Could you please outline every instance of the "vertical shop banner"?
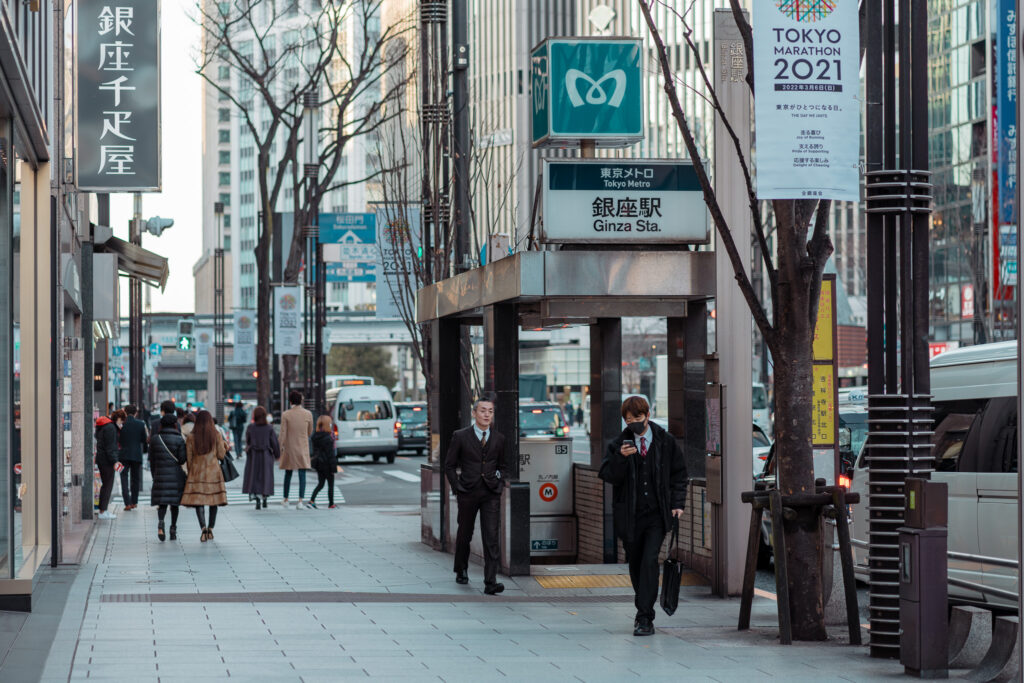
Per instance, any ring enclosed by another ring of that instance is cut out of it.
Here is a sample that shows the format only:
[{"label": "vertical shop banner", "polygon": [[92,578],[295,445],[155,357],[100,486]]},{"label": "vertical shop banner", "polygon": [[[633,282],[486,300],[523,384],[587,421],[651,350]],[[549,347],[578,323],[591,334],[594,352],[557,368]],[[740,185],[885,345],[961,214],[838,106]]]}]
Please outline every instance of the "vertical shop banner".
[{"label": "vertical shop banner", "polygon": [[996,68],[995,90],[997,94],[996,128],[997,133],[998,205],[998,220],[1000,225],[1016,223],[1015,213],[1018,169],[1016,156],[1018,140],[1016,127],[1017,113],[1017,87],[1016,82],[1018,62],[1017,29],[1018,25],[1014,0],[998,0],[999,15],[995,64]]},{"label": "vertical shop banner", "polygon": [[818,313],[812,345],[812,441],[815,477],[824,477],[829,485],[835,484],[840,473],[838,418],[838,349],[836,309],[836,275],[823,275],[819,297]]},{"label": "vertical shop banner", "polygon": [[861,108],[859,98],[859,27],[858,8],[856,0],[763,0],[755,4],[753,19],[755,94],[756,172],[757,196],[761,199],[830,199],[858,202],[860,181],[859,157]]},{"label": "vertical shop banner", "polygon": [[376,270],[376,319],[400,319],[403,308],[399,304],[407,283],[411,280],[413,294],[417,289],[414,260],[422,259],[420,233],[420,211],[418,207],[397,208],[392,206],[379,208],[376,215],[378,258]]},{"label": "vertical shop banner", "polygon": [[234,336],[232,365],[239,366],[254,366],[256,362],[255,356],[256,330],[256,310],[236,310],[234,314]]},{"label": "vertical shop banner", "polygon": [[302,299],[300,286],[294,285],[277,285],[273,287],[274,315],[274,354],[279,355],[299,355],[301,351],[302,324],[301,303]]},{"label": "vertical shop banner", "polygon": [[209,352],[213,339],[213,328],[197,328],[195,331],[195,338],[196,342],[195,349],[195,373],[205,373],[209,371]]},{"label": "vertical shop banner", "polygon": [[79,0],[77,19],[77,60],[76,161],[77,185],[80,190],[102,192],[130,192],[159,191],[161,187],[160,130],[160,0]]}]

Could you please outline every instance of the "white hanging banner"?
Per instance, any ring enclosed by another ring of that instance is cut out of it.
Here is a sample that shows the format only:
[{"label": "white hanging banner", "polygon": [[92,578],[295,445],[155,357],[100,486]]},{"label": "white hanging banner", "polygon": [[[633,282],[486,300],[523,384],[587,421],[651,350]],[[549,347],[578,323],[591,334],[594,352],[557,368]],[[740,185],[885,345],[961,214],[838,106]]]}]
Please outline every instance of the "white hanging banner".
[{"label": "white hanging banner", "polygon": [[195,332],[195,338],[196,342],[195,351],[195,373],[206,373],[209,369],[209,352],[213,339],[213,328],[197,328]]},{"label": "white hanging banner", "polygon": [[239,366],[255,366],[256,318],[255,310],[248,309],[246,310],[235,310],[234,315],[234,336],[232,365]]},{"label": "white hanging banner", "polygon": [[761,199],[828,199],[859,201],[860,180],[859,155],[861,110],[859,96],[859,20],[856,0],[764,0],[754,4],[753,29],[754,44],[756,175],[757,197]]},{"label": "white hanging banner", "polygon": [[301,286],[281,285],[273,286],[274,316],[274,354],[279,355],[299,355],[301,351],[302,321],[301,310]]}]

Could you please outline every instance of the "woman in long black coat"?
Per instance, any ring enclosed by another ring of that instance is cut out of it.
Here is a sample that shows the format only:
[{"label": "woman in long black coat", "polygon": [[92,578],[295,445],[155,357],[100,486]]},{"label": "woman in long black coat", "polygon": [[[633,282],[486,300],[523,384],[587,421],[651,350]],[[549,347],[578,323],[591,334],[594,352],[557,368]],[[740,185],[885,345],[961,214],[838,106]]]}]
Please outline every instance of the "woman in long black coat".
[{"label": "woman in long black coat", "polygon": [[253,411],[252,420],[246,431],[246,458],[242,491],[256,500],[256,510],[267,507],[267,498],[274,492],[274,463],[281,455],[279,443],[274,429],[267,421],[267,411],[258,405]]},{"label": "woman in long black coat", "polygon": [[161,542],[165,540],[164,520],[169,506],[171,511],[170,539],[176,541],[176,524],[179,512],[179,507],[185,484],[186,476],[182,468],[187,459],[185,442],[178,428],[176,416],[172,414],[161,417],[159,431],[151,437],[149,447],[150,466],[153,482],[151,493],[151,505],[158,506],[158,537]]}]

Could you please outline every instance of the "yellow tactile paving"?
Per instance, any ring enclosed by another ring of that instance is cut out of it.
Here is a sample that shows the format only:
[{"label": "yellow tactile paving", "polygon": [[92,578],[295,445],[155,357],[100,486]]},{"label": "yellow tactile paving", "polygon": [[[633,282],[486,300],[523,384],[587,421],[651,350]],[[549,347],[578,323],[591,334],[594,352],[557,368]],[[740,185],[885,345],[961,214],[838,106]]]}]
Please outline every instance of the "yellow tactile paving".
[{"label": "yellow tactile paving", "polygon": [[[608,574],[606,575],[570,575],[548,576],[535,576],[536,580],[541,587],[548,589],[585,588],[631,587],[629,575],[617,574]],[[681,581],[681,585],[691,586],[696,585],[706,585],[707,581],[699,575],[693,572],[683,572]]]}]

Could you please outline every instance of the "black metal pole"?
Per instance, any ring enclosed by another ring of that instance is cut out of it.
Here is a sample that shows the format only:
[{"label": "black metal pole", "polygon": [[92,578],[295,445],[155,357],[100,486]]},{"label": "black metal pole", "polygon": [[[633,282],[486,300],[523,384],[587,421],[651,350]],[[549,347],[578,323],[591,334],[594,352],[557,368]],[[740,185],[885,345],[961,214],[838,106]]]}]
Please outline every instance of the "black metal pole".
[{"label": "black metal pole", "polygon": [[468,0],[452,0],[453,73],[452,78],[454,138],[453,143],[454,161],[454,229],[455,235],[453,257],[454,272],[460,272],[468,267],[470,222],[469,177],[470,131],[468,80],[469,55],[468,32]]},{"label": "black metal pole", "polygon": [[225,389],[225,362],[224,358],[226,345],[225,336],[225,287],[224,254],[222,232],[224,205],[220,202],[215,202],[214,211],[217,223],[217,240],[214,253],[214,340],[215,358],[214,377],[215,397],[215,418],[218,424],[222,424],[224,419]]}]

